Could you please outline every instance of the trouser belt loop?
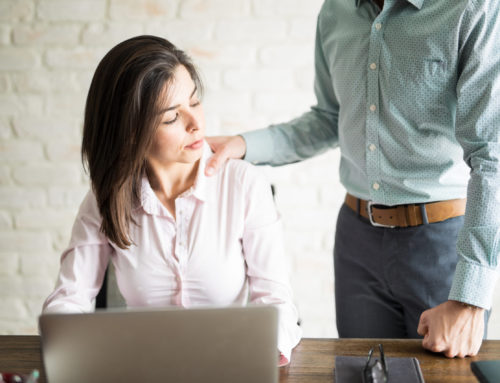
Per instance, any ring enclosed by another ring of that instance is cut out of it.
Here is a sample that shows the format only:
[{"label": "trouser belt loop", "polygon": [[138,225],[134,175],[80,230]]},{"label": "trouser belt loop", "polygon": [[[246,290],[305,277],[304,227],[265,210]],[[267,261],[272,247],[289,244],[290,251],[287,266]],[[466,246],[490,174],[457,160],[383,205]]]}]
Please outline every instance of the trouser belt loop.
[{"label": "trouser belt loop", "polygon": [[356,199],[357,209],[357,214],[360,215],[361,207],[361,199],[357,198],[359,199]]},{"label": "trouser belt loop", "polygon": [[422,219],[423,222],[422,223],[426,225],[429,224],[426,208],[424,203],[420,204],[420,208]]},{"label": "trouser belt loop", "polygon": [[406,209],[407,215],[407,221],[409,226],[417,226],[422,223],[417,215],[418,209],[417,205],[413,204],[409,204]]}]

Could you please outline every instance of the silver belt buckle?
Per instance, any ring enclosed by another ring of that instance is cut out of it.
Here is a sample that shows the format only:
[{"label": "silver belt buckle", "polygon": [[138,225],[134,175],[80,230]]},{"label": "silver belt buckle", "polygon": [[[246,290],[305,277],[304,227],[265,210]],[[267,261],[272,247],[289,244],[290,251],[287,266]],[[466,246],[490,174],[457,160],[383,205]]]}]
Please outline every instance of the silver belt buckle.
[{"label": "silver belt buckle", "polygon": [[390,228],[394,228],[397,226],[393,225],[388,225],[380,224],[374,221],[372,211],[372,206],[377,204],[373,203],[373,201],[367,201],[367,211],[371,225],[377,227]]}]

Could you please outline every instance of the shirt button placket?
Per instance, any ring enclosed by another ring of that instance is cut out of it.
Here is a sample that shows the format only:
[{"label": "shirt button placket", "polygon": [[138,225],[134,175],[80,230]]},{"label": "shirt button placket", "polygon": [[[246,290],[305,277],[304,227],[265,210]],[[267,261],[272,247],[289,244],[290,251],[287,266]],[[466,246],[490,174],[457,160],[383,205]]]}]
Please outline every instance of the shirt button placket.
[{"label": "shirt button placket", "polygon": [[177,234],[176,246],[179,262],[177,281],[179,287],[179,291],[177,301],[178,306],[188,307],[189,303],[189,300],[187,292],[186,285],[184,278],[187,260],[187,233],[186,233],[188,225],[187,218],[187,201],[183,198],[178,198],[176,201],[176,218]]},{"label": "shirt button placket", "polygon": [[379,80],[380,62],[380,58],[382,42],[382,25],[379,14],[371,30],[369,47],[367,60],[368,64],[367,69],[367,108],[368,110],[366,124],[366,166],[368,178],[371,183],[371,195],[377,194],[381,191],[379,160],[380,151],[376,150],[379,145],[379,128],[380,124],[379,113],[379,88],[378,84]]},{"label": "shirt button placket", "polygon": [[184,202],[181,197],[176,200],[176,222],[178,235],[177,236],[176,247],[178,251],[179,261],[181,265],[184,263],[185,253],[184,249],[185,235],[185,228],[183,218],[184,220]]},{"label": "shirt button placket", "polygon": [[178,291],[176,295],[176,305],[178,306],[182,306],[183,304],[183,300],[184,288],[181,274],[180,270],[177,270],[178,275],[177,273],[176,279]]}]

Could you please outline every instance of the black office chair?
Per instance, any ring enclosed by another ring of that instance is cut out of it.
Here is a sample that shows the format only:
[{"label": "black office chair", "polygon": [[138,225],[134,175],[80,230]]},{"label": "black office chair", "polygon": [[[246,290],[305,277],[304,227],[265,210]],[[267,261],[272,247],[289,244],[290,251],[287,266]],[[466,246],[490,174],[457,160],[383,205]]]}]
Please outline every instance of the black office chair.
[{"label": "black office chair", "polygon": [[107,284],[108,278],[108,269],[106,269],[102,285],[95,299],[95,308],[98,309],[102,309],[107,307],[107,294],[108,288]]},{"label": "black office chair", "polygon": [[100,309],[126,307],[126,303],[119,290],[117,285],[116,278],[113,265],[110,261],[106,270],[101,288],[95,299],[95,308]]}]

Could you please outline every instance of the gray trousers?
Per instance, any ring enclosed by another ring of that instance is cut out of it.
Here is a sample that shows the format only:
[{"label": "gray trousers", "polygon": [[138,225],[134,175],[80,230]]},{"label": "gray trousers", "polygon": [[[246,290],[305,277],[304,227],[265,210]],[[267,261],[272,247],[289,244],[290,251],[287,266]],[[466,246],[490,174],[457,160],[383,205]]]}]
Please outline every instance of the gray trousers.
[{"label": "gray trousers", "polygon": [[[337,327],[340,338],[422,338],[416,333],[421,313],[425,310],[447,301],[458,257],[456,249],[457,235],[463,224],[463,217],[457,217],[441,222],[407,228],[396,228],[392,229],[375,227],[344,204],[340,211],[337,224],[334,253],[335,287]],[[487,311],[485,317],[485,338],[488,316]]]}]

